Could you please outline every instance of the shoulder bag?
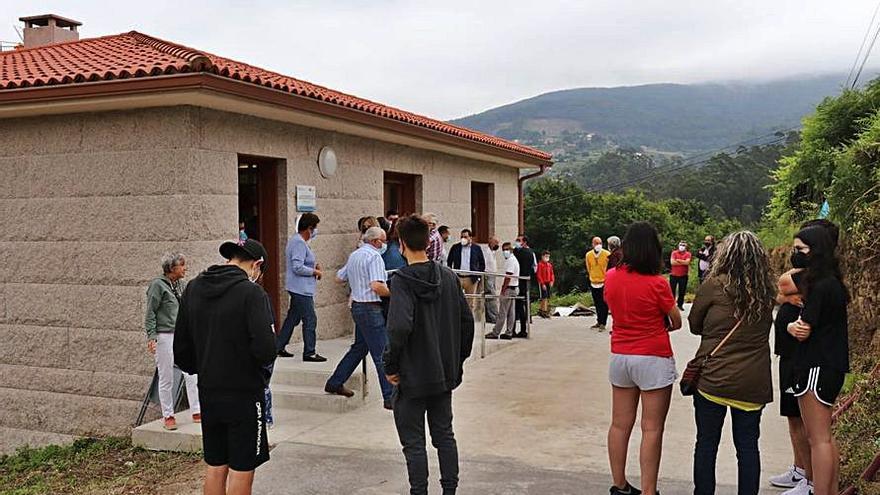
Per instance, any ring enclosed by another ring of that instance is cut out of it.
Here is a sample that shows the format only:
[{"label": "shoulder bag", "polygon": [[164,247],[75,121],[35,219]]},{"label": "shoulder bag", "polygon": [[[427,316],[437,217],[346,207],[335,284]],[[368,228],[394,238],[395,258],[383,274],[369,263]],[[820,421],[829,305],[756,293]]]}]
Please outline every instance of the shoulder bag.
[{"label": "shoulder bag", "polygon": [[682,394],[686,396],[690,396],[696,393],[699,380],[703,369],[710,359],[719,351],[732,335],[741,325],[743,321],[741,318],[736,324],[726,335],[718,345],[706,356],[702,358],[694,358],[688,362],[680,380],[680,389]]}]

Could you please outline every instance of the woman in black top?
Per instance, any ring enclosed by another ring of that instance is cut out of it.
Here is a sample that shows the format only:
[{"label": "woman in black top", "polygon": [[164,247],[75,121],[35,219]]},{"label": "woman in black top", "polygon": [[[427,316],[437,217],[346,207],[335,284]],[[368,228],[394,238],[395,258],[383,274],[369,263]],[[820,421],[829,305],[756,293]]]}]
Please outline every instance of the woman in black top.
[{"label": "woman in black top", "polygon": [[802,287],[804,304],[800,319],[788,325],[788,332],[798,340],[793,357],[793,388],[798,399],[802,417],[810,441],[813,481],[813,494],[818,495],[838,494],[839,453],[831,432],[831,419],[832,407],[842,387],[845,375],[849,370],[847,309],[848,294],[843,282],[832,239],[826,230],[820,227],[807,227],[795,236],[791,265],[803,269]]}]

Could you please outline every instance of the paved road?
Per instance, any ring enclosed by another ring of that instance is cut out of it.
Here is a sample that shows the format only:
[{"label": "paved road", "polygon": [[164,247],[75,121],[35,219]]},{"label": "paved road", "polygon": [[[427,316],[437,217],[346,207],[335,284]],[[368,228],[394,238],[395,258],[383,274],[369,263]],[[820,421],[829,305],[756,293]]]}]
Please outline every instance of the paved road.
[{"label": "paved road", "polygon": [[[465,382],[455,395],[455,428],[462,459],[461,494],[606,494],[610,482],[604,441],[610,419],[610,390],[607,382],[608,334],[586,330],[593,320],[586,318],[560,319],[536,321],[532,340],[509,347],[481,361],[478,357],[466,364]],[[302,493],[307,494],[406,494],[405,466],[389,412],[382,409],[377,392],[364,408],[308,427],[292,441],[280,443],[272,452],[273,459],[257,471],[256,494]],[[660,488],[666,494],[690,494],[694,428],[691,402],[676,392],[667,425]],[[784,421],[778,415],[775,405],[770,406],[763,417],[761,448],[766,477],[787,467],[789,449]],[[719,453],[718,470],[719,494],[733,494],[736,477],[735,457],[728,428]],[[693,353],[699,341],[685,331],[675,333],[673,341],[680,370]],[[631,479],[638,480],[637,448],[639,433],[635,430],[630,455]],[[436,460],[431,461],[432,486],[438,490]],[[768,488],[765,493],[780,493]]]}]

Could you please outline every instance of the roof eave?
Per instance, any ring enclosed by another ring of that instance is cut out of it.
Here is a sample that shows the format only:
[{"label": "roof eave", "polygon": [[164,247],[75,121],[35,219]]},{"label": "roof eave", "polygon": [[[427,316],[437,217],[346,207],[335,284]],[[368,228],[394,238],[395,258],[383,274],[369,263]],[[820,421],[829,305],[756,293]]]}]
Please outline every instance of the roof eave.
[{"label": "roof eave", "polygon": [[198,72],[140,78],[121,79],[74,84],[33,87],[0,91],[0,106],[21,103],[42,103],[94,97],[120,96],[168,91],[191,90],[209,90],[296,110],[348,121],[354,123],[378,128],[494,156],[525,165],[538,167],[552,165],[552,158],[547,159],[456,136],[420,126],[329,103],[316,99],[203,72]]}]

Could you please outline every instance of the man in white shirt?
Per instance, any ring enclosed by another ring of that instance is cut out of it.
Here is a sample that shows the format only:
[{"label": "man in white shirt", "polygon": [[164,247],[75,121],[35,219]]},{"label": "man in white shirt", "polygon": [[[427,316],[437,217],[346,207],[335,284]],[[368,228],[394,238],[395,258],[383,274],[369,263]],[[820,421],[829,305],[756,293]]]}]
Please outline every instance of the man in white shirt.
[{"label": "man in white shirt", "polygon": [[[518,278],[520,274],[520,265],[517,259],[513,254],[511,243],[505,242],[502,247],[503,256],[505,260],[505,266],[504,271],[506,275],[501,290],[501,299],[500,310],[494,327],[492,332],[488,333],[485,337],[489,339],[500,339],[509,340],[513,338],[516,322],[516,318],[514,302],[518,293],[520,281]],[[506,331],[502,334],[500,330],[506,326]]]},{"label": "man in white shirt", "polygon": [[[497,300],[491,297],[496,295],[496,277],[487,275],[484,289],[484,293],[488,296],[486,300],[486,322],[493,324],[497,321],[498,309]],[[495,236],[491,236],[487,244],[482,247],[485,263],[485,271],[488,273],[497,273],[498,268],[497,263],[496,254],[500,246],[500,242]]]}]

